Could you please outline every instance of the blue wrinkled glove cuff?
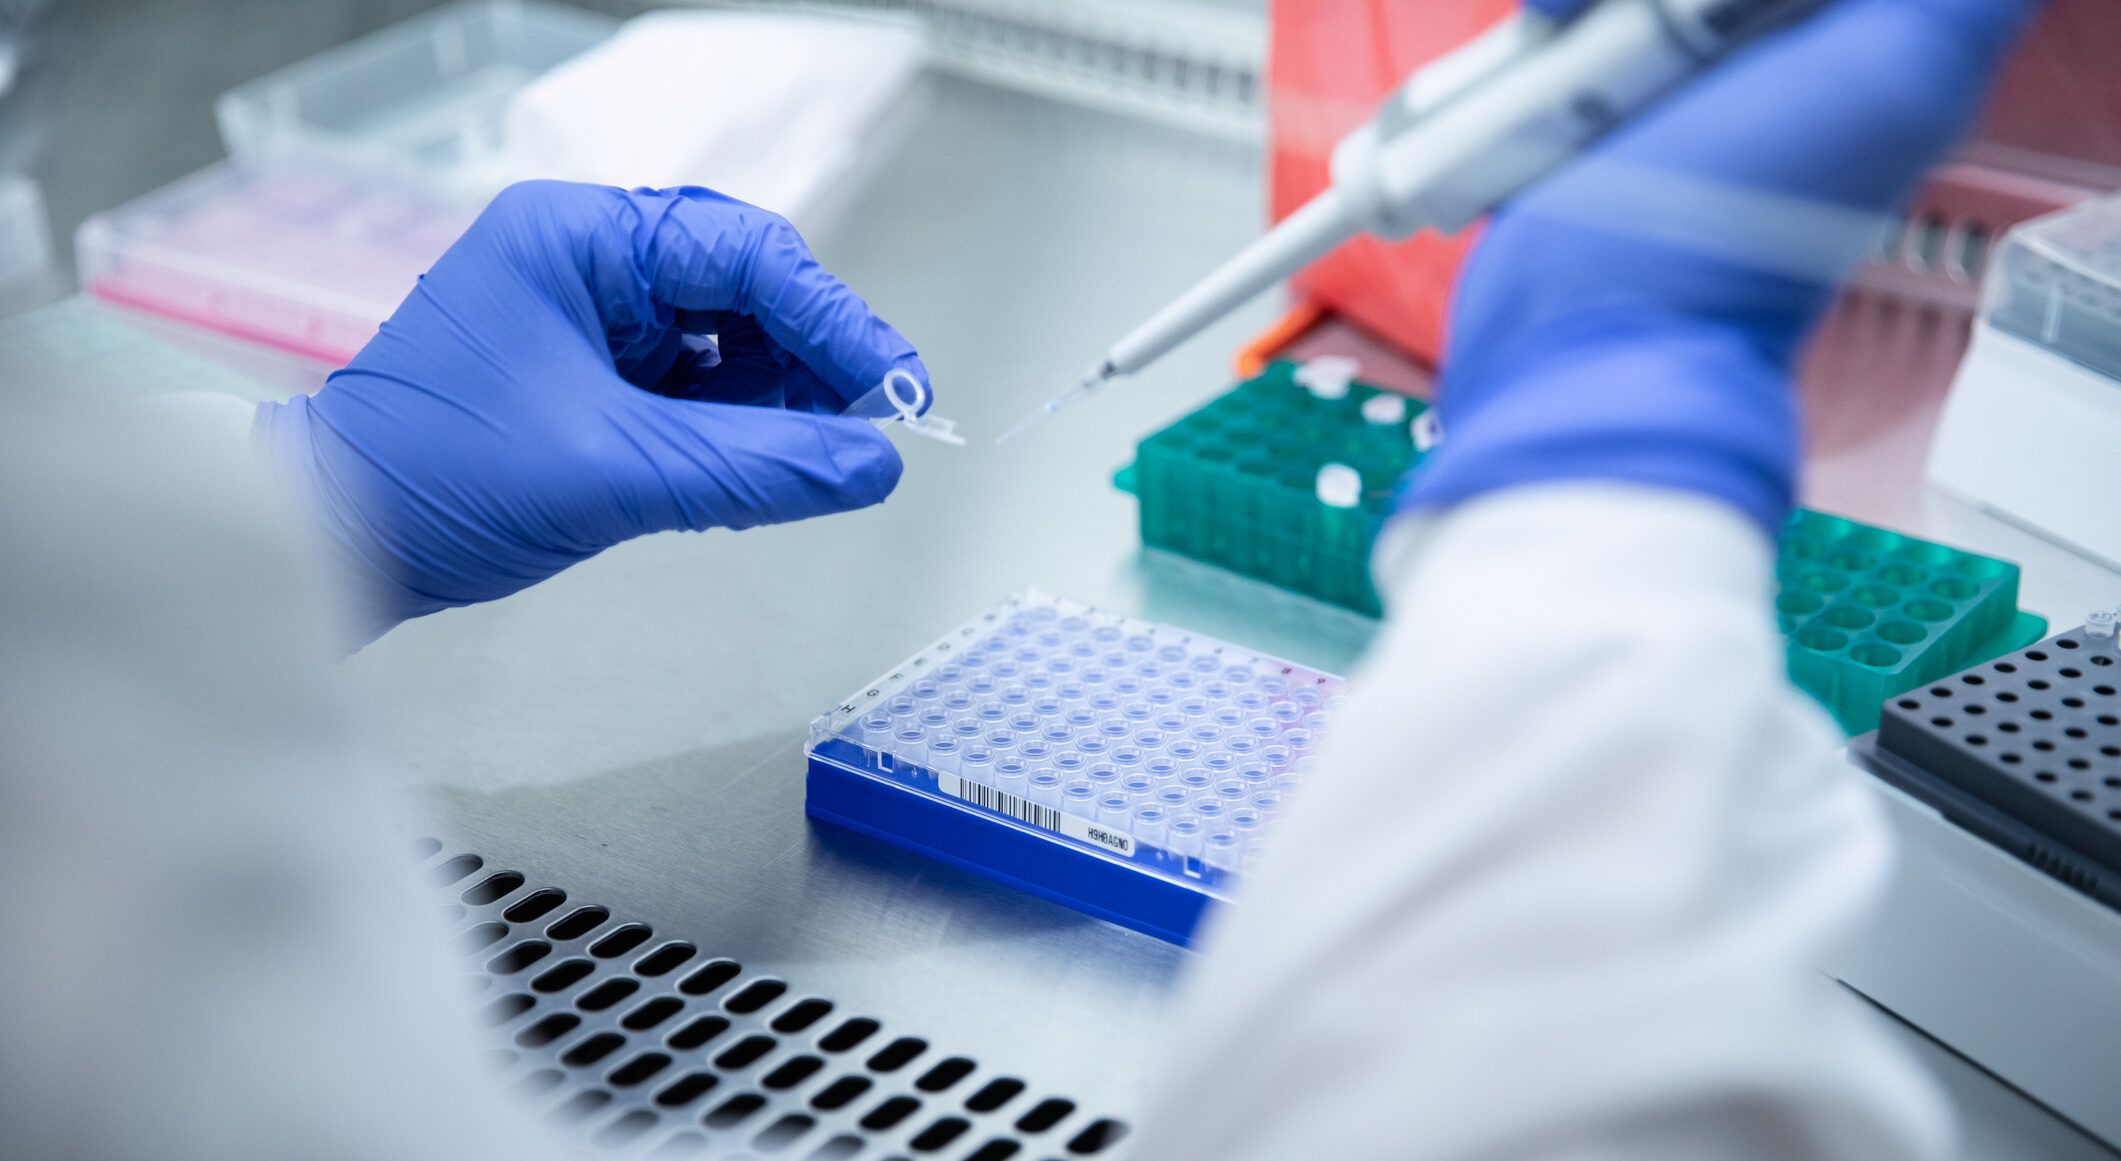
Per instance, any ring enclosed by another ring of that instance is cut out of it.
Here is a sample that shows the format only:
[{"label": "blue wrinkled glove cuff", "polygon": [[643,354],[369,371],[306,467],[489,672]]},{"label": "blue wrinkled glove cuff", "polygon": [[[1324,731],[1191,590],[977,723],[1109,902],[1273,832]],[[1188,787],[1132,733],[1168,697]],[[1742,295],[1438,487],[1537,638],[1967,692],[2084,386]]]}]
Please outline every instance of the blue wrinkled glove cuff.
[{"label": "blue wrinkled glove cuff", "polygon": [[[1441,390],[1443,442],[1402,485],[1399,510],[1435,510],[1512,487],[1568,481],[1620,482],[1693,493],[1729,504],[1773,540],[1794,503],[1799,439],[1787,367],[1734,331],[1681,319],[1652,323],[1596,314],[1573,320],[1565,333],[1544,333],[1533,347],[1470,372],[1490,382],[1461,384],[1447,371]],[[1479,401],[1472,407],[1453,409],[1453,394]]]},{"label": "blue wrinkled glove cuff", "polygon": [[335,580],[346,589],[341,603],[352,612],[352,639],[346,643],[349,653],[371,643],[402,621],[465,603],[426,598],[413,591],[379,562],[386,558],[374,534],[348,518],[360,509],[349,503],[340,484],[329,476],[314,448],[312,397],[299,394],[286,402],[264,402],[257,406],[250,434],[251,445],[301,496],[301,502],[314,514],[331,552],[344,566],[331,571]]}]

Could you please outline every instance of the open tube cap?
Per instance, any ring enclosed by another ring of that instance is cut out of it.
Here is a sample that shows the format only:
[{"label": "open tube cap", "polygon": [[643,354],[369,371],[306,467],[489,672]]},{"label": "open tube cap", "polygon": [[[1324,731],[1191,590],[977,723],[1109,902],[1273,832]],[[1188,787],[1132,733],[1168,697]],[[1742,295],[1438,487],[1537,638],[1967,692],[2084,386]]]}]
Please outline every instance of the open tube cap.
[{"label": "open tube cap", "polygon": [[900,368],[893,368],[877,387],[852,403],[842,414],[873,420],[880,424],[896,420],[913,433],[948,444],[963,446],[966,438],[957,434],[955,421],[926,413],[933,399],[930,388],[910,373]]}]

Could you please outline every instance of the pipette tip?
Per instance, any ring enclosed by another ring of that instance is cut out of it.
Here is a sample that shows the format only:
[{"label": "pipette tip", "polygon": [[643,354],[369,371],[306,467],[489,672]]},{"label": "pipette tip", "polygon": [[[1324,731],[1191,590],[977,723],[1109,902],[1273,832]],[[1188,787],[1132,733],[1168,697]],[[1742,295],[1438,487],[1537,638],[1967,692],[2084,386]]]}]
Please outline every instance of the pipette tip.
[{"label": "pipette tip", "polygon": [[996,440],[997,444],[1005,442],[1034,426],[1045,418],[1090,395],[1118,374],[1111,361],[1104,361],[1094,368],[1074,387],[1039,406],[1002,433]]},{"label": "pipette tip", "polygon": [[1004,443],[1030,429],[1054,410],[1053,405],[1049,402],[1030,412],[998,436],[996,440],[997,444]]}]

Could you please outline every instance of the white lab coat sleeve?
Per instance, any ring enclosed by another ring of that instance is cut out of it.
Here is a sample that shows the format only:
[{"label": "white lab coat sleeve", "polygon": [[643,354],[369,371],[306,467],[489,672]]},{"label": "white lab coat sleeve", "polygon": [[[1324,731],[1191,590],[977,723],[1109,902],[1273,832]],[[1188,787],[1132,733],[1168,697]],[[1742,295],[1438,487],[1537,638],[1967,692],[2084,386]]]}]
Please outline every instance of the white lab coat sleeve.
[{"label": "white lab coat sleeve", "polygon": [[1411,1161],[1931,1159],[1950,1155],[1950,1118],[1926,1079],[1883,1038],[1873,1014],[1815,970],[1825,947],[1864,919],[1889,866],[1888,834],[1869,787],[1841,759],[1829,719],[1785,683],[1782,641],[1770,619],[1771,552],[1756,530],[1723,507],[1675,492],[1580,483],[1529,488],[1484,499],[1395,531],[1379,554],[1390,617],[1256,881],[1210,921],[1203,960],[1183,991],[1140,1153],[1164,1161]]},{"label": "white lab coat sleeve", "polygon": [[17,382],[0,402],[0,766],[0,1158],[155,1158],[159,1161],[535,1160],[563,1154],[535,1117],[505,1096],[474,1015],[466,962],[444,943],[441,898],[417,883],[399,806],[358,744],[358,696],[335,666],[338,639],[316,566],[249,452],[239,411],[181,417],[152,409],[40,399],[36,384]]}]

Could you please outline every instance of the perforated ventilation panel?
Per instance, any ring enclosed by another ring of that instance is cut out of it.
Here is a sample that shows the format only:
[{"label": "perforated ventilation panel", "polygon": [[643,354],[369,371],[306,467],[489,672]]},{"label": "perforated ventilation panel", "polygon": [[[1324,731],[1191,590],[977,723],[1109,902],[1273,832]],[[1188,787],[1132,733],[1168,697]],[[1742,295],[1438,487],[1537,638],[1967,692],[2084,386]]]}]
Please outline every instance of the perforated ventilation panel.
[{"label": "perforated ventilation panel", "polygon": [[1258,141],[1264,125],[1265,20],[1257,13],[1226,6],[1169,0],[706,0],[719,7],[811,8],[887,13],[917,18],[925,24],[936,65],[992,83],[1241,141]]},{"label": "perforated ventilation panel", "polygon": [[1880,776],[1938,807],[1947,817],[2007,849],[2081,891],[2121,907],[2121,655],[2113,638],[2093,638],[2080,629],[2063,633],[1888,701],[1880,729],[1852,746]]},{"label": "perforated ventilation panel", "polygon": [[1019,1077],[1002,1073],[886,1021],[659,932],[601,906],[425,839],[415,849],[430,880],[446,896],[458,946],[477,963],[485,1017],[497,1032],[495,1056],[511,1084],[551,1121],[614,1155],[735,1160],[759,1158],[990,1161],[1114,1157],[1128,1127]]}]

